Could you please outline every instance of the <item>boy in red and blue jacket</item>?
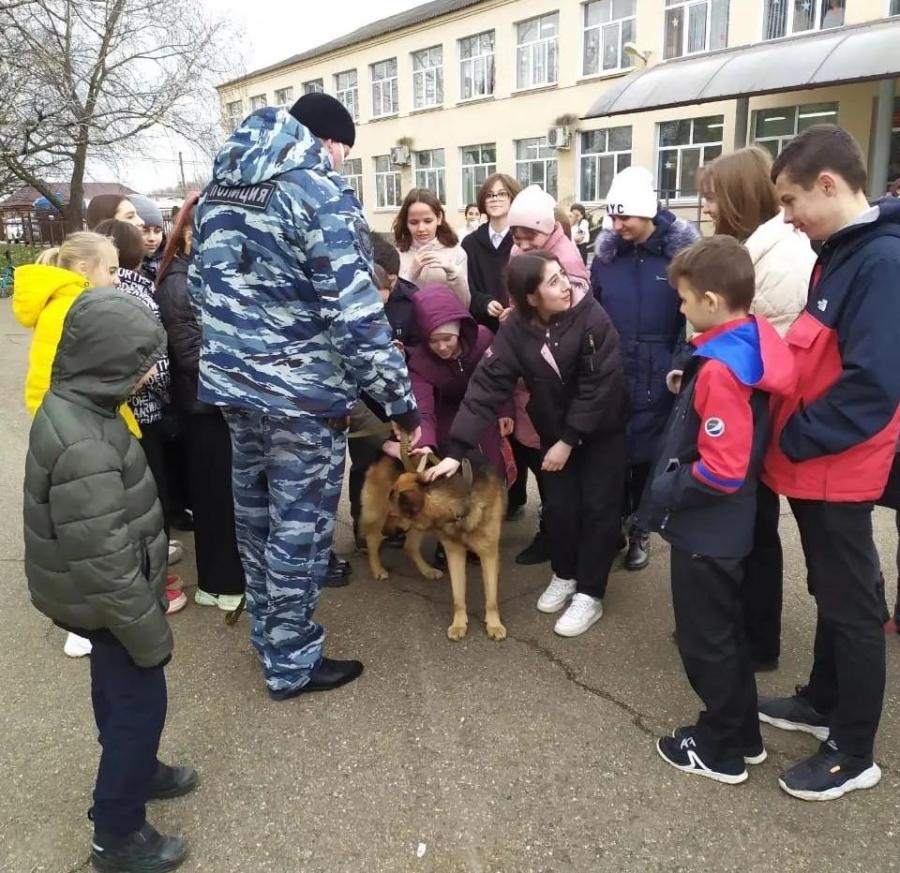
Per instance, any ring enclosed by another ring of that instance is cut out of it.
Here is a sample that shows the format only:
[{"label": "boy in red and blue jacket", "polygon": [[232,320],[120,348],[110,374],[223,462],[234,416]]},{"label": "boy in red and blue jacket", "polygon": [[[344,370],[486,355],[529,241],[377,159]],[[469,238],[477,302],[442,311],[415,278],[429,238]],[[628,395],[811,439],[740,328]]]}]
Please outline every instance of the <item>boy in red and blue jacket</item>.
[{"label": "boy in red and blue jacket", "polygon": [[761,763],[765,758],[757,714],[757,692],[750,653],[744,633],[741,606],[742,560],[752,549],[758,478],[769,430],[768,404],[771,396],[787,396],[794,388],[794,369],[788,349],[766,320],[748,315],[755,289],[753,264],[745,247],[729,236],[714,236],[678,253],[669,266],[669,281],[677,288],[682,312],[698,333],[692,338],[693,353],[684,369],[681,390],[662,439],[661,450],[641,507],[642,520],[671,544],[671,579],[677,641],[688,680],[706,707],[695,724],[658,740],[657,751],[666,762],[684,771],[733,785],[748,779],[745,763]]},{"label": "boy in red and blue jacket", "polygon": [[818,605],[814,661],[808,684],[790,698],[759,699],[760,719],[777,727],[808,732],[823,741],[818,753],[785,771],[779,783],[786,792],[803,799],[826,800],[879,783],[881,772],[874,760],[874,740],[881,713],[885,681],[884,596],[871,522],[873,503],[884,493],[900,433],[900,347],[896,334],[900,319],[900,200],[889,197],[870,205],[865,195],[866,167],[859,146],[847,132],[831,124],[809,128],[787,145],[773,164],[772,175],[786,220],[824,244],[812,275],[808,305],[785,335],[799,372],[796,391],[773,406],[773,432],[762,475],[765,486],[788,498],[798,525],[807,566],[808,586]]}]

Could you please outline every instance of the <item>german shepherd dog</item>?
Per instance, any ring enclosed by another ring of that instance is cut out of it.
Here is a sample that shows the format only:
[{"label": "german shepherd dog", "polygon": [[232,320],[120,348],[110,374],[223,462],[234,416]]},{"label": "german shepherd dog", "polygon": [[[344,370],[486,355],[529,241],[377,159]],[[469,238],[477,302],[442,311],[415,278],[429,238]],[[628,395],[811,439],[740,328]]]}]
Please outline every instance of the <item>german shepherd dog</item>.
[{"label": "german shepherd dog", "polygon": [[380,561],[379,548],[384,532],[406,531],[405,551],[422,575],[430,579],[440,578],[441,573],[422,559],[420,548],[424,533],[434,531],[446,552],[453,597],[453,621],[447,632],[450,640],[459,640],[466,635],[468,623],[466,604],[466,560],[468,551],[475,552],[481,563],[485,596],[485,624],[488,638],[499,641],[506,638],[507,632],[500,619],[498,603],[499,575],[499,539],[506,510],[507,490],[501,479],[486,467],[475,466],[470,485],[461,474],[427,483],[421,473],[405,472],[401,463],[386,456],[371,467],[367,473],[362,495],[361,527],[366,539],[371,573],[376,580],[388,579],[388,575]]}]

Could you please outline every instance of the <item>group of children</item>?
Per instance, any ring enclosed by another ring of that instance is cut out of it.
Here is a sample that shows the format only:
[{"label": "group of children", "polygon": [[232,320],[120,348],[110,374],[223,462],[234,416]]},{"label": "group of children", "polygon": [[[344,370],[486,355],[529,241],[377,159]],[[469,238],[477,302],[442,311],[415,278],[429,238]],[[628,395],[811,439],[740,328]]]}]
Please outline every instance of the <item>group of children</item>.
[{"label": "group of children", "polygon": [[[866,202],[864,161],[855,141],[839,127],[811,127],[786,147],[769,171],[780,220],[822,242],[802,313],[781,333],[754,310],[760,278],[747,238],[723,232],[702,240],[657,205],[648,172],[630,167],[614,180],[590,275],[549,194],[499,173],[487,178],[478,195],[487,221],[459,242],[438,199],[427,189],[410,190],[395,221],[393,241],[374,239],[374,278],[396,344],[404,351],[423,428],[419,448],[444,457],[426,476],[455,475],[464,457],[479,454],[511,488],[510,518],[517,514],[527,469],[537,477],[542,503],[541,528],[530,549],[550,559],[552,576],[536,607],[559,616],[555,632],[578,637],[602,617],[607,579],[622,544],[622,519],[627,518],[630,569],[646,566],[648,530],[669,541],[676,638],[687,676],[706,708],[694,723],[657,740],[659,756],[681,770],[733,785],[767,757],[758,722],[812,734],[823,742],[817,753],[784,772],[778,784],[794,797],[825,800],[877,784],[881,775],[873,752],[884,687],[884,594],[871,529],[872,504],[883,498],[900,432],[900,350],[890,333],[900,317],[900,299],[885,279],[900,268],[900,201]],[[182,207],[169,240],[134,229],[142,211],[128,200],[91,201],[88,232],[73,234],[42,264],[17,270],[14,306],[18,319],[34,329],[25,398],[34,417],[25,480],[26,567],[32,600],[52,620],[92,646],[93,705],[103,751],[94,798],[94,865],[122,870],[149,850],[171,869],[185,857],[181,839],[160,836],[144,818],[144,800],[185,794],[197,784],[197,772],[155,759],[167,703],[163,670],[173,641],[164,616],[185,598],[166,568],[179,556],[167,524],[166,418],[173,406],[186,441],[197,549],[198,603],[233,610],[244,586],[234,531],[228,428],[219,411],[197,401],[199,329],[186,289],[194,195]],[[757,498],[763,488],[789,498],[799,529],[818,620],[811,681],[790,698],[757,698],[745,590],[767,542]],[[384,453],[399,457],[399,444],[383,437],[385,413],[363,393],[350,426],[369,435],[351,442],[350,504],[356,522],[365,469]],[[707,178],[710,197],[727,203],[725,173]],[[690,339],[678,348],[685,321]]]}]

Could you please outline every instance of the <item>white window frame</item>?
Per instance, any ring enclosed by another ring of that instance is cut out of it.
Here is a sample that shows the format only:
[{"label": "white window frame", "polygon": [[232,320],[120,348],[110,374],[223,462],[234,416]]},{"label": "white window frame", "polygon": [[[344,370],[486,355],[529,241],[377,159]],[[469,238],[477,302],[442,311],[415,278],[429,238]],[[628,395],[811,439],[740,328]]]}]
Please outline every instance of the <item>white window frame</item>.
[{"label": "white window frame", "polygon": [[363,204],[363,181],[362,158],[349,158],[344,161],[341,174],[344,178],[353,188],[361,204]]},{"label": "white window frame", "polygon": [[283,88],[275,90],[274,95],[275,105],[280,108],[289,108],[294,103],[293,90],[293,86],[287,86]]},{"label": "white window frame", "polygon": [[[527,176],[522,173],[523,167],[530,167],[536,164],[543,164],[543,189],[556,199],[558,198],[559,176],[559,170],[558,153],[550,148],[545,137],[526,137],[514,141],[515,159],[515,177],[523,187],[532,184],[541,184],[532,181],[532,174],[529,168]],[[519,145],[529,143],[528,148],[538,148],[538,155],[532,158],[519,158]],[[556,190],[547,190],[548,168],[553,165]],[[552,156],[545,154],[541,157],[541,149],[552,151]]]},{"label": "white window frame", "polygon": [[234,101],[229,101],[225,103],[225,117],[233,129],[240,124],[244,117],[243,102],[242,98]]},{"label": "white window frame", "polygon": [[[516,23],[516,57],[515,61],[516,81],[516,91],[523,91],[557,84],[559,76],[559,12],[553,12],[530,18]],[[537,22],[538,38],[527,42],[521,41],[521,27]],[[550,19],[555,19],[556,36],[541,38],[543,22]],[[520,61],[526,55],[528,59],[528,70],[527,81],[523,84],[519,79]],[[539,80],[535,78],[536,56],[544,68],[544,77]]]},{"label": "white window frame", "polygon": [[[457,40],[460,74],[460,102],[493,96],[495,85],[495,30],[489,30]],[[465,59],[462,55],[464,43],[468,43],[476,40],[476,52]],[[484,38],[490,38],[490,50],[485,52],[483,43]],[[467,81],[472,83],[472,94],[466,94],[466,85]]]},{"label": "white window frame", "polygon": [[[631,68],[633,62],[631,57],[624,52],[624,45],[628,42],[634,42],[636,37],[636,13],[638,0],[632,0],[632,14],[614,18],[615,1],[609,3],[610,18],[605,21],[589,26],[587,22],[589,7],[604,0],[589,0],[582,5],[582,76],[587,77],[609,75]],[[607,68],[603,67],[604,55],[604,32],[613,28],[617,28],[618,62],[616,66]],[[597,68],[590,71],[587,66],[587,48],[590,34],[596,31],[598,35]],[[627,38],[623,35],[623,30],[629,22],[631,26],[631,36]]]},{"label": "white window frame", "polygon": [[[399,112],[399,94],[397,57],[393,57],[369,65],[372,84],[372,110],[373,118],[380,118],[395,115]],[[382,67],[386,74],[376,79],[376,73],[380,73]],[[385,112],[386,104],[388,108]],[[391,74],[391,65],[393,65]]]},{"label": "white window frame", "polygon": [[[354,121],[359,121],[359,91],[358,86],[359,80],[356,68],[342,71],[334,74],[334,78],[335,96],[347,109]],[[348,77],[352,76],[352,83],[349,79],[345,85],[341,77]]]},{"label": "white window frame", "polygon": [[[418,188],[427,188],[434,192],[442,204],[446,204],[446,157],[444,148],[425,150],[414,152],[414,185]],[[436,165],[434,162],[439,154],[441,163]],[[423,165],[427,154],[427,167]]]},{"label": "white window frame", "polygon": [[[813,5],[814,11],[813,26],[802,30],[794,30],[794,5],[797,0],[763,0],[763,31],[762,40],[767,41],[789,37],[801,33],[810,33],[827,29],[822,27],[824,13],[827,9],[826,5],[830,0],[809,0]],[[769,21],[769,11],[772,6],[783,3],[788,5],[785,20],[785,32],[777,35],[768,35],[771,28]],[[846,17],[846,0],[844,0],[844,11]],[[834,28],[826,28],[830,30]]]},{"label": "white window frame", "polygon": [[382,155],[373,157],[376,198],[376,209],[398,209],[402,202],[401,172],[391,164],[390,155]]},{"label": "white window frame", "polygon": [[255,95],[250,97],[250,111],[252,112],[267,106],[266,93]]},{"label": "white window frame", "polygon": [[[497,153],[496,143],[479,143],[460,147],[460,168],[461,194],[460,201],[463,205],[476,201],[479,188],[488,177],[497,172],[497,163],[496,159]],[[475,163],[464,163],[466,150],[479,149],[479,161]],[[493,161],[485,160],[484,151],[489,149],[493,152]],[[472,191],[467,191],[467,185],[470,181],[472,185]]]},{"label": "white window frame", "polygon": [[[800,127],[801,119],[808,118],[814,119],[809,123],[838,123],[839,103],[835,101],[823,101],[821,102],[786,106],[782,107],[767,107],[763,109],[754,110],[751,119],[750,137],[753,144],[765,145],[765,143],[778,142],[777,154],[782,148],[801,131]],[[756,133],[757,123],[760,113],[771,110],[793,114],[793,129],[792,133],[757,137]],[[820,108],[826,106],[833,106],[835,111],[834,116]],[[816,110],[813,112],[804,112],[804,110]]]},{"label": "white window frame", "polygon": [[[578,180],[577,189],[579,193],[579,201],[583,203],[600,203],[604,201],[607,191],[602,191],[597,188],[589,194],[584,191],[585,169],[586,162],[594,164],[595,168],[594,174],[595,180],[599,181],[599,164],[605,158],[612,158],[613,166],[613,178],[622,170],[631,165],[633,154],[633,127],[629,125],[620,125],[612,127],[579,132]],[[609,149],[609,143],[610,133],[627,130],[631,145],[626,149]],[[605,145],[603,151],[591,152],[585,152],[584,143],[586,137],[598,133],[604,134]]]},{"label": "white window frame", "polygon": [[[731,0],[676,0],[672,2],[666,0],[663,12],[663,60],[672,60],[677,58],[695,56],[728,47],[728,30],[731,12]],[[704,38],[704,47],[693,51],[689,51],[690,27],[690,12],[693,8],[706,6],[706,30]],[[683,28],[681,49],[678,54],[670,55],[666,54],[668,43],[668,31],[669,13],[679,9],[686,18]],[[725,6],[726,21],[725,45],[711,47],[713,16],[713,4],[723,2]]]},{"label": "white window frame", "polygon": [[[671,119],[667,122],[657,122],[656,127],[656,183],[660,198],[670,202],[685,201],[690,202],[694,200],[698,192],[685,194],[682,154],[688,150],[700,149],[700,159],[697,167],[703,167],[706,162],[722,154],[724,147],[724,115],[711,115],[709,116],[698,116],[685,119]],[[676,145],[662,146],[661,141],[662,125],[674,121],[690,121],[690,142]],[[695,122],[708,118],[716,118],[722,135],[721,140],[710,142],[694,142]],[[664,154],[674,154],[676,159],[676,171],[675,192],[670,196],[665,194],[662,185],[662,160]],[[717,154],[707,155],[707,149],[718,150]],[[691,186],[695,188],[695,180],[691,180]]]},{"label": "white window frame", "polygon": [[310,80],[303,82],[302,86],[304,95],[314,93],[325,93],[324,85],[324,81],[321,77],[316,79]]},{"label": "white window frame", "polygon": [[[442,106],[444,98],[443,89],[443,47],[440,43],[429,47],[412,52],[413,80],[413,99],[414,109],[424,109]],[[424,56],[428,64],[420,69],[416,69],[417,58]],[[433,100],[428,103],[428,88],[429,82],[433,85]],[[421,80],[421,103],[417,86]],[[438,52],[438,62],[435,64],[433,52]]]}]

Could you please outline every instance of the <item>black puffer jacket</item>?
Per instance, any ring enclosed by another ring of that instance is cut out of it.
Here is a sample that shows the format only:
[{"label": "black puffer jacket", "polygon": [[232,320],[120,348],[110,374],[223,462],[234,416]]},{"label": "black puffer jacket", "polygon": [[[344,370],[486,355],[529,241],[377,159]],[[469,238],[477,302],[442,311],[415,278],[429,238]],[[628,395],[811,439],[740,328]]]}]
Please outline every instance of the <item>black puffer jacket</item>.
[{"label": "black puffer jacket", "polygon": [[85,633],[107,629],[115,635],[139,667],[162,664],[172,652],[172,635],[164,613],[168,547],[157,490],[143,451],[117,412],[142,375],[165,354],[165,331],[143,303],[108,287],[84,292],[70,308],[53,364],[51,386],[35,417],[30,434],[24,485],[25,570],[32,603],[58,625]]},{"label": "black puffer jacket", "polygon": [[188,259],[180,255],[175,257],[157,287],[156,295],[162,322],[168,335],[169,363],[172,381],[171,392],[174,405],[180,413],[217,413],[216,407],[197,399],[198,389],[199,360],[201,344],[201,329],[192,307],[187,285]]},{"label": "black puffer jacket", "polygon": [[449,456],[460,460],[470,448],[478,445],[483,429],[495,423],[501,406],[512,397],[516,381],[522,377],[530,394],[527,410],[545,450],[561,439],[573,447],[584,441],[624,430],[627,408],[623,374],[619,355],[617,334],[604,310],[589,293],[568,311],[554,317],[548,326],[532,322],[517,309],[510,314],[473,375],[451,430]]}]

